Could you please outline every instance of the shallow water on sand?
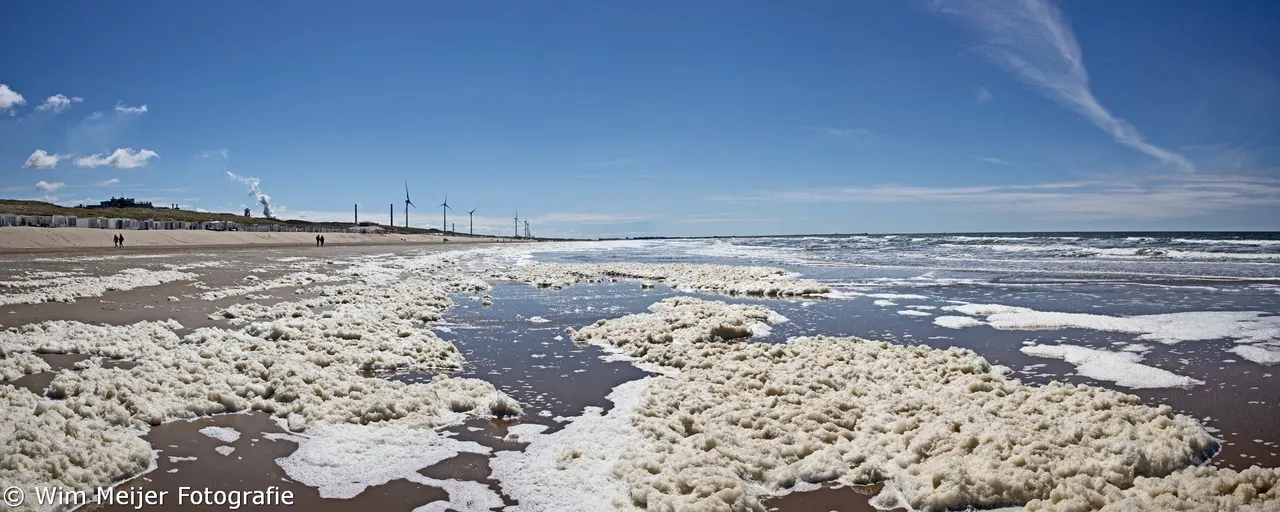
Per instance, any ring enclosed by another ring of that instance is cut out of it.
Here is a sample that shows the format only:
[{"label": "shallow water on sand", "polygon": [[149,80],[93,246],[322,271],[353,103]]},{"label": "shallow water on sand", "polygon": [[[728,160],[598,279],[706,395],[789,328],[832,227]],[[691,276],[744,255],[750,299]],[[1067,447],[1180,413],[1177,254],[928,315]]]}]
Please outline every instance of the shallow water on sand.
[{"label": "shallow water on sand", "polygon": [[[842,299],[768,300],[699,295],[706,299],[765,305],[790,319],[756,342],[780,343],[799,335],[855,336],[911,345],[966,348],[1014,371],[1014,377],[1030,383],[1061,381],[1106,387],[1137,395],[1147,404],[1164,403],[1213,427],[1225,447],[1210,463],[1235,468],[1280,465],[1280,436],[1271,419],[1280,417],[1280,368],[1257,364],[1226,351],[1237,344],[1229,340],[1189,341],[1173,344],[1140,340],[1138,334],[1079,328],[1037,331],[998,330],[986,325],[952,330],[932,323],[943,307],[963,302],[1019,306],[1036,310],[1121,316],[1203,311],[1259,311],[1272,316],[1280,312],[1280,292],[1249,280],[1202,282],[1172,275],[1205,262],[1156,262],[1144,269],[1141,261],[1109,261],[1085,273],[1036,273],[1059,253],[1023,265],[1001,255],[1002,270],[937,270],[920,263],[946,254],[913,254],[910,265],[880,264],[884,255],[832,257],[827,263],[791,256],[794,248],[776,244],[765,249],[701,242],[623,244],[624,250],[609,250],[606,244],[580,244],[565,250],[534,252],[534,259],[553,261],[664,261],[774,264],[835,285]],[[602,360],[600,348],[574,345],[564,329],[579,329],[600,319],[644,312],[650,304],[681,293],[664,286],[644,290],[634,280],[549,290],[516,283],[494,283],[488,308],[471,295],[457,294],[446,318],[427,327],[457,347],[468,363],[455,375],[488,381],[517,400],[526,412],[519,422],[547,425],[555,433],[587,407],[611,408],[606,397],[615,386],[649,375],[626,362]],[[269,280],[300,269],[290,266],[300,257],[317,260],[308,271],[331,272],[347,257],[385,253],[385,248],[346,247],[327,249],[177,253],[162,258],[97,260],[8,261],[3,279],[30,279],[29,272],[67,271],[98,275],[130,268],[159,269],[188,266],[199,278],[83,298],[70,305],[24,304],[0,306],[0,323],[7,327],[58,319],[117,325],[174,318],[188,330],[205,326],[232,327],[225,319],[208,319],[213,310],[238,302],[270,303],[299,299],[292,287],[209,301],[198,298],[204,290],[243,284],[246,274]],[[275,461],[297,449],[291,440],[268,440],[263,434],[283,431],[263,413],[223,415],[157,426],[144,438],[160,451],[156,469],[124,484],[149,489],[173,489],[184,486],[256,490],[273,484],[292,491],[307,510],[407,510],[448,497],[443,490],[401,480],[370,488],[352,500],[323,500],[316,490],[289,480]],[[1029,356],[1019,350],[1029,343],[1074,345],[1113,351],[1135,344],[1145,345],[1141,363],[1205,382],[1189,388],[1132,389],[1079,375],[1075,366],[1062,360]],[[778,510],[869,510],[867,488],[823,489],[766,500],[766,507]],[[463,453],[420,471],[433,478],[478,481],[500,490],[490,479],[487,456]],[[496,450],[522,450],[523,444],[502,441],[511,422],[475,420],[445,429],[459,440],[471,440]],[[1229,263],[1231,278],[1268,278],[1271,262],[1262,258]],[[231,426],[242,433],[228,456],[214,451],[224,444],[198,432],[208,426]],[[42,391],[54,372],[44,372],[12,383]],[[58,369],[73,366],[76,357],[45,356]],[[410,381],[430,380],[430,374],[397,374],[382,377]],[[1084,262],[1059,267],[1076,272]],[[1131,273],[1128,278],[1109,272],[1118,269]],[[893,294],[891,299],[866,294]]]}]

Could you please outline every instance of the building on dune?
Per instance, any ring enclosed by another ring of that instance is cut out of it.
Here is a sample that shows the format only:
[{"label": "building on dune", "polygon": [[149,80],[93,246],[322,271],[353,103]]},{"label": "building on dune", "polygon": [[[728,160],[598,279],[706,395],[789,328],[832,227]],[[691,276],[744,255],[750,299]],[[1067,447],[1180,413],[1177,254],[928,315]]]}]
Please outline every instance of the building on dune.
[{"label": "building on dune", "polygon": [[[0,227],[33,227],[109,229],[114,230],[198,230],[221,231],[278,232],[313,232],[318,233],[335,232],[382,233],[386,230],[381,226],[373,225],[348,228],[339,228],[310,225],[300,226],[273,223],[265,224],[253,224],[228,221],[188,221],[95,217],[82,217],[62,215],[25,215],[0,212]],[[175,205],[152,209],[177,209]],[[126,198],[112,199],[117,202],[134,200]],[[83,208],[98,208],[90,205]],[[129,204],[151,204],[134,202]]]}]

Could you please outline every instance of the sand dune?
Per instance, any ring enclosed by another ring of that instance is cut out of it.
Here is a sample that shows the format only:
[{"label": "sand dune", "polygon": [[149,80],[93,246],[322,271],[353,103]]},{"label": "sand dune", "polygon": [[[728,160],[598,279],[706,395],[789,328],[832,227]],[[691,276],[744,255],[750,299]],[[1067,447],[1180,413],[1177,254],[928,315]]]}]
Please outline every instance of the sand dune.
[{"label": "sand dune", "polygon": [[[0,252],[26,251],[48,249],[113,248],[113,236],[120,233],[125,235],[125,247],[184,247],[241,245],[246,246],[314,246],[317,233],[295,232],[225,232],[186,230],[124,231],[82,228],[0,227]],[[323,233],[327,245],[365,245],[442,243],[442,237],[430,235],[374,234],[346,233]],[[474,237],[448,237],[448,243],[473,243],[503,241],[507,239]]]}]

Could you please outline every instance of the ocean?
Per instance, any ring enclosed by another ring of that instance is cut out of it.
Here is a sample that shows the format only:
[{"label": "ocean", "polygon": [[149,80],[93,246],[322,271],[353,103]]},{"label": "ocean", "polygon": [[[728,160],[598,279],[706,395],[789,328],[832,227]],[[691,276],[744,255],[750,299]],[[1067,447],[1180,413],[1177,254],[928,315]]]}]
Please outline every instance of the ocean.
[{"label": "ocean", "polygon": [[[1053,380],[1109,387],[1195,416],[1221,435],[1227,448],[1212,463],[1237,468],[1258,464],[1270,467],[1280,464],[1280,436],[1267,418],[1280,417],[1280,391],[1272,364],[1280,361],[1280,233],[1206,232],[991,233],[848,235],[617,241],[534,248],[533,260],[574,263],[600,262],[703,263],[775,266],[832,286],[828,299],[735,300],[768,306],[793,320],[776,328],[768,339],[777,343],[801,335],[855,336],[898,343],[972,349],[993,363],[1010,367],[1022,381],[1044,384]],[[613,317],[675,293],[661,288],[649,292],[618,285],[578,285],[567,290],[534,292],[554,304],[593,287],[614,292]]]}]

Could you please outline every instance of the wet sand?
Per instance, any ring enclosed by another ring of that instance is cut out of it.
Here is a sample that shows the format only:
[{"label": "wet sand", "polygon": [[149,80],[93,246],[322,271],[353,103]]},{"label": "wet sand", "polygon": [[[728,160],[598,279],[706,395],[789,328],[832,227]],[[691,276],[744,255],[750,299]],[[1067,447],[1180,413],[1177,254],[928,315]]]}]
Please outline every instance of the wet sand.
[{"label": "wet sand", "polygon": [[[553,433],[588,406],[610,408],[605,398],[616,385],[648,375],[627,363],[603,361],[599,348],[576,346],[564,332],[565,327],[580,328],[599,320],[643,311],[647,306],[676,293],[663,286],[643,291],[634,281],[609,284],[580,284],[564,290],[548,290],[515,283],[493,285],[494,304],[487,308],[469,295],[454,295],[455,307],[430,329],[457,346],[468,362],[458,376],[485,379],[520,402],[526,414],[519,422],[547,425]],[[141,321],[175,319],[185,326],[181,334],[202,326],[235,327],[224,319],[208,318],[213,311],[238,302],[272,303],[302,299],[289,287],[258,292],[256,300],[237,295],[209,302],[198,297],[206,290],[240,285],[250,273],[266,281],[299,270],[281,259],[310,258],[320,262],[307,271],[327,272],[340,267],[327,261],[388,252],[386,247],[350,246],[343,247],[258,250],[175,250],[156,258],[85,259],[82,253],[57,254],[46,258],[2,257],[4,279],[20,278],[28,272],[65,271],[101,276],[129,268],[185,268],[199,276],[194,279],[82,298],[71,304],[17,304],[0,307],[0,325],[15,326],[50,320],[74,320],[94,324],[125,325]],[[178,487],[260,490],[273,485],[294,493],[295,505],[308,510],[408,510],[448,497],[444,490],[402,480],[372,487],[351,500],[322,500],[317,490],[291,481],[275,461],[296,451],[295,442],[267,439],[265,434],[284,432],[266,413],[244,413],[173,422],[154,428],[143,438],[159,451],[155,470],[122,483],[120,487],[175,491]],[[1249,362],[1223,363],[1224,341],[1158,346],[1145,361],[1207,382],[1192,389],[1120,390],[1139,395],[1145,403],[1165,403],[1218,429],[1225,448],[1211,463],[1236,468],[1280,465],[1280,436],[1271,420],[1280,416],[1280,389],[1270,369]],[[1132,340],[1130,335],[1069,330],[1048,333],[995,331],[989,328],[953,330],[930,325],[931,318],[900,317],[865,300],[786,301],[733,299],[705,295],[709,299],[762,304],[791,318],[761,342],[780,342],[791,336],[819,334],[857,336],[938,347],[965,346],[1016,371],[1035,364],[1044,366],[1015,375],[1026,382],[1041,383],[1055,380],[1116,387],[1075,375],[1075,367],[1060,360],[1031,357],[1018,351],[1025,339],[1085,339],[1098,346]],[[872,488],[823,488],[765,500],[766,508],[783,512],[817,510],[867,511]],[[419,471],[430,478],[476,481],[500,489],[489,477],[488,456],[464,453]],[[476,442],[495,450],[522,450],[522,444],[503,441],[509,422],[474,420],[444,430],[459,440]],[[44,354],[54,371],[22,377],[9,383],[41,393],[58,370],[71,367],[85,356]],[[224,444],[198,432],[208,426],[234,427],[242,434],[225,456],[213,450]],[[431,378],[430,374],[396,374],[382,377],[413,382]],[[1189,364],[1166,365],[1182,358]]]}]

